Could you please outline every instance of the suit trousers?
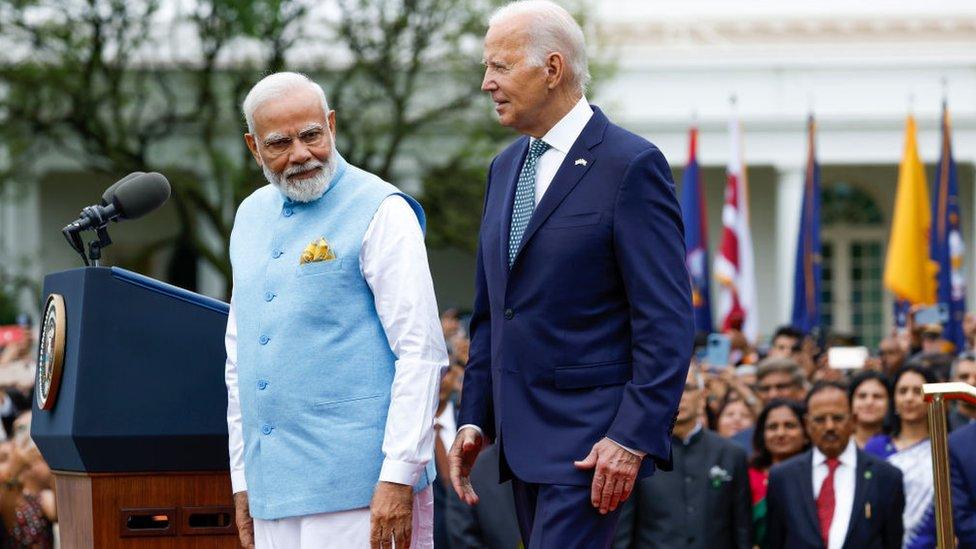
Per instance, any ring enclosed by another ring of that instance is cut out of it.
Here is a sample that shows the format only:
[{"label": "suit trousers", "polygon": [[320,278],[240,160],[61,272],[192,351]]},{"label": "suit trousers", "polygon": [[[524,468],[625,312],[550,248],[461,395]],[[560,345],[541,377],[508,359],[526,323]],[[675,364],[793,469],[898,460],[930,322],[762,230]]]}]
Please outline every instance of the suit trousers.
[{"label": "suit trousers", "polygon": [[517,517],[525,549],[604,549],[611,548],[621,508],[602,516],[590,501],[591,486],[576,486],[527,483],[513,477],[512,482]]},{"label": "suit trousers", "polygon": [[[370,534],[371,516],[369,508],[271,520],[254,519],[255,549],[368,549],[370,545]],[[429,486],[414,495],[413,506],[411,549],[433,549],[433,488]]]}]

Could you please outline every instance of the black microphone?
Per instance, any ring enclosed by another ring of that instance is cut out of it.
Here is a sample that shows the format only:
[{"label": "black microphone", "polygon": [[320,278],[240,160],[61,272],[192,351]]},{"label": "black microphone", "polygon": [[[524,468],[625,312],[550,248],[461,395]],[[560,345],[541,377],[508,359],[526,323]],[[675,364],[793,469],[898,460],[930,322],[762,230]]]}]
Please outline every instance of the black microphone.
[{"label": "black microphone", "polygon": [[139,176],[145,175],[145,172],[139,171],[131,173],[114,183],[103,192],[101,203],[102,206],[107,206],[113,202],[113,198],[118,187],[127,182]]},{"label": "black microphone", "polygon": [[170,196],[171,188],[165,176],[155,172],[145,173],[135,172],[108,188],[103,195],[103,205],[95,205],[84,208],[76,220],[64,227],[62,232],[73,233],[88,229],[98,229],[113,221],[138,218],[162,206]]}]

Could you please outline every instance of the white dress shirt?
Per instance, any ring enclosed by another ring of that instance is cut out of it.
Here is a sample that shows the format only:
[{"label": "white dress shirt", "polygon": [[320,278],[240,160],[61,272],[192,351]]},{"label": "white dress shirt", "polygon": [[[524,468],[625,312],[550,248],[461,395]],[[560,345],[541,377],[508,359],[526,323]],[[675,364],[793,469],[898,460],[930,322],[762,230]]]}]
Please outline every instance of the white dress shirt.
[{"label": "white dress shirt", "polygon": [[[382,447],[384,458],[379,480],[411,485],[415,484],[427,463],[433,458],[434,416],[437,404],[440,381],[448,362],[423,236],[416,215],[403,198],[393,195],[382,202],[365,232],[359,259],[363,275],[374,295],[376,309],[390,346],[396,358],[391,400]],[[227,356],[225,375],[228,391],[228,422],[230,463],[233,493],[247,489],[244,473],[242,428],[237,376],[237,330],[234,304],[232,299],[225,338]]]},{"label": "white dress shirt", "polygon": [[[559,120],[540,140],[550,145],[549,149],[539,157],[536,169],[535,198],[536,206],[540,202],[570,150],[579,137],[592,116],[593,111],[584,95],[564,117]],[[613,441],[617,445],[626,450],[641,457],[645,456],[646,452],[629,448]],[[483,434],[482,428],[472,424],[464,424],[457,431],[469,427],[474,428],[479,434]]]},{"label": "white dress shirt", "polygon": [[[852,438],[843,452],[838,458],[840,463],[835,471],[833,480],[835,499],[835,508],[829,532],[829,545],[827,549],[841,549],[844,544],[852,515],[856,482],[855,474],[857,465],[857,448]],[[814,447],[812,451],[812,476],[814,500],[818,498],[823,483],[829,472],[826,462],[827,458],[818,448]]]},{"label": "white dress shirt", "polygon": [[584,95],[566,115],[549,130],[541,139],[551,147],[545,153],[540,156],[537,165],[535,191],[535,203],[538,204],[549,187],[557,171],[564,161],[571,148],[580,135],[592,116],[593,112]]}]

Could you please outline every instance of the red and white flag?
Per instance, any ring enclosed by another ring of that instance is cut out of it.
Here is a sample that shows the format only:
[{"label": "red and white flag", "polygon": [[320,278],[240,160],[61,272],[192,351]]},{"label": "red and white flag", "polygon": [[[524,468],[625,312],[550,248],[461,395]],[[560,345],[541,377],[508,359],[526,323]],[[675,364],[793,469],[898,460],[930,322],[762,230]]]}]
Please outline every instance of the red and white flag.
[{"label": "red and white flag", "polygon": [[715,260],[714,272],[719,285],[718,310],[722,331],[739,327],[750,342],[755,342],[758,334],[755,274],[751,233],[749,226],[748,187],[745,165],[743,161],[741,128],[737,118],[733,116],[729,125],[731,145],[731,154],[727,172],[727,182],[722,217],[723,229],[720,247]]}]

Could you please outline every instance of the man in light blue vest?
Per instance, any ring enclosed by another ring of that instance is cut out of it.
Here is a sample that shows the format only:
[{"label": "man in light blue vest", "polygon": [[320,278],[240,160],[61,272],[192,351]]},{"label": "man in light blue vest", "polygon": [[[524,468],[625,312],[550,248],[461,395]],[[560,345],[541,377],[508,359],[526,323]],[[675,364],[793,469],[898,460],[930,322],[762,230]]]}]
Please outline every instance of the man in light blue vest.
[{"label": "man in light blue vest", "polygon": [[322,88],[300,73],[276,73],[259,81],[242,104],[248,128],[245,141],[269,182],[242,202],[238,210],[230,242],[234,286],[226,336],[229,444],[233,490],[242,545],[246,547],[291,548],[432,548],[433,423],[440,378],[448,362],[423,240],[424,214],[418,203],[379,178],[346,163],[335,149],[336,112],[329,110]]}]

